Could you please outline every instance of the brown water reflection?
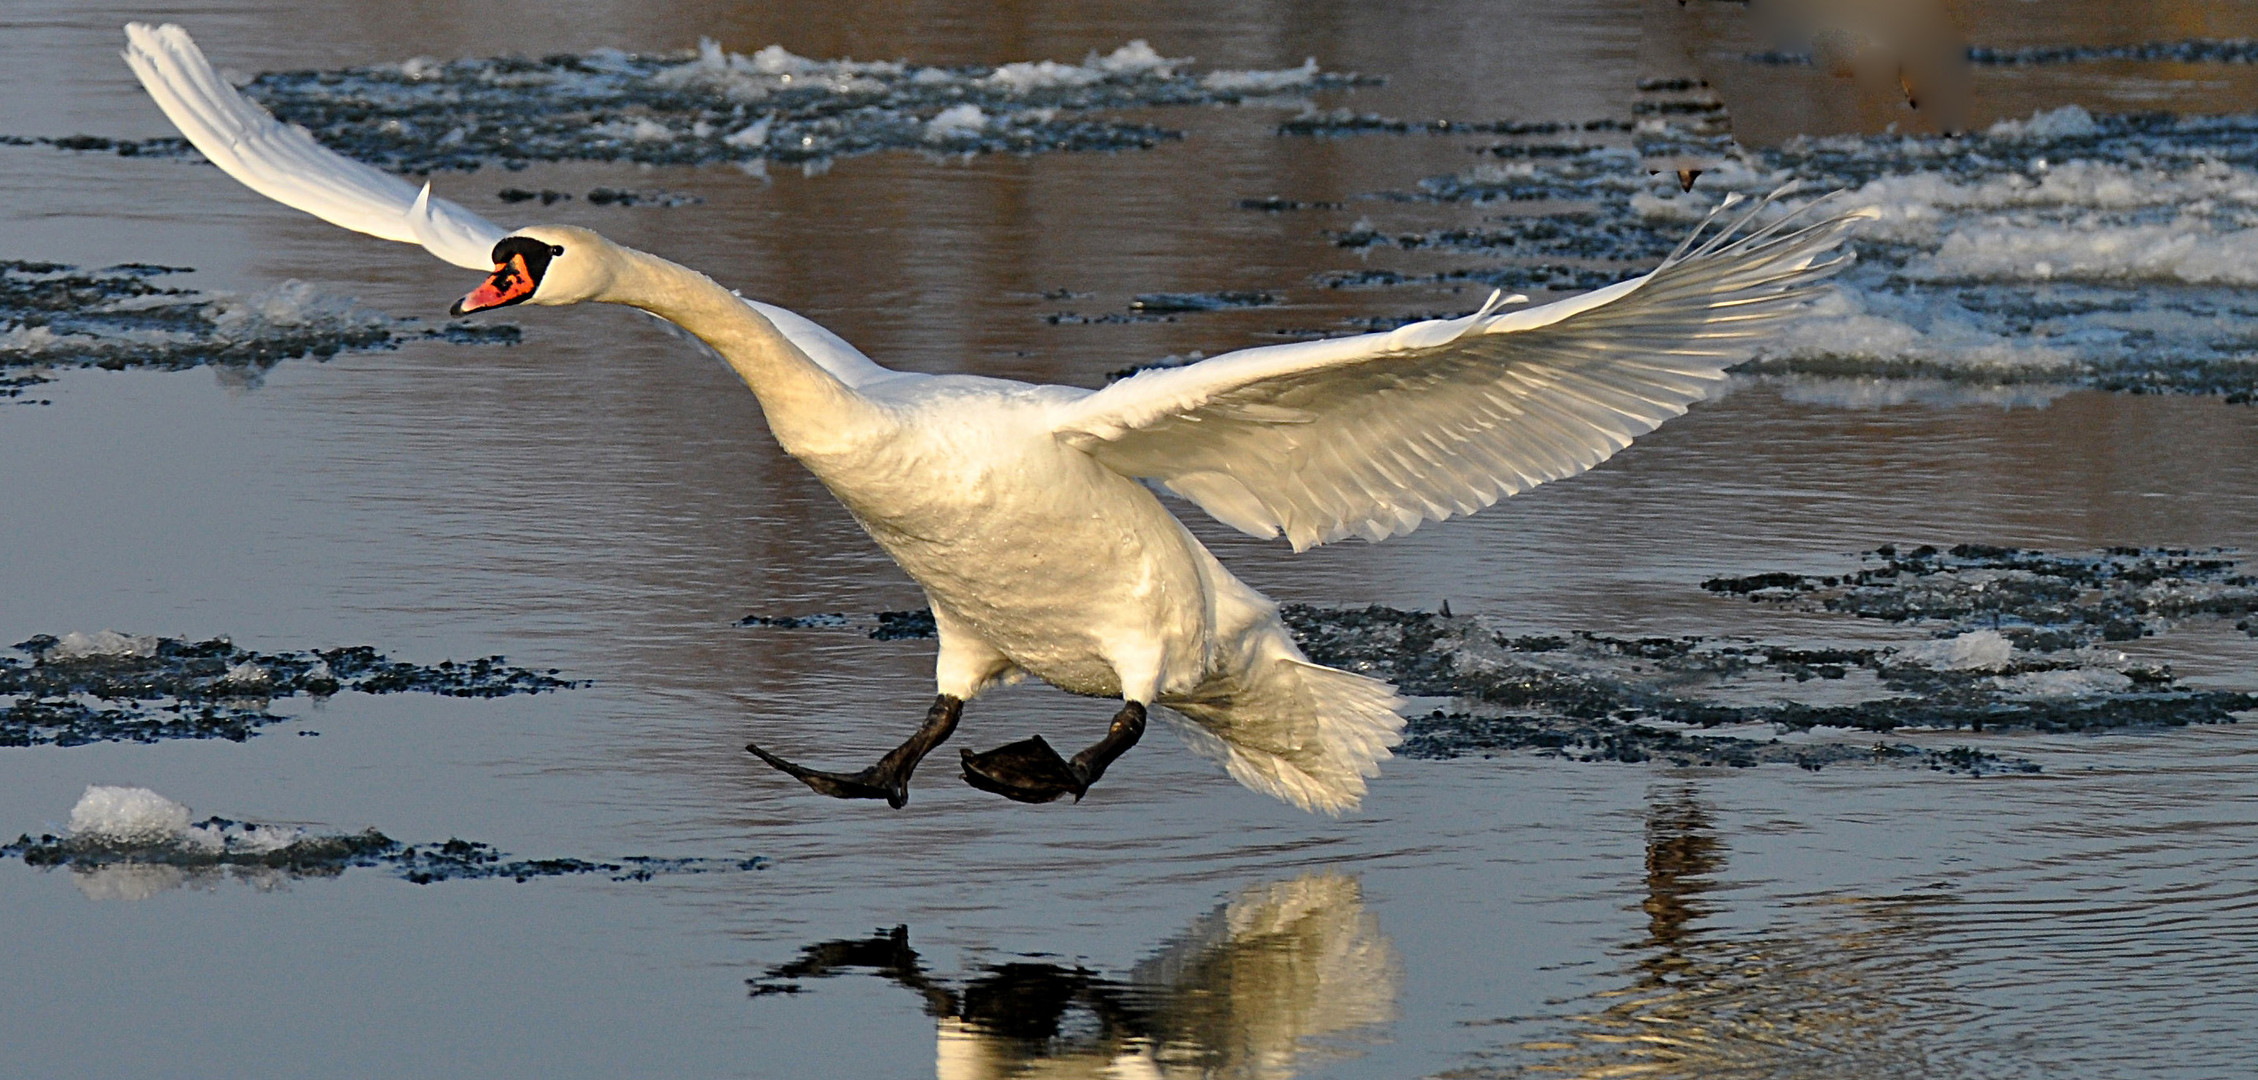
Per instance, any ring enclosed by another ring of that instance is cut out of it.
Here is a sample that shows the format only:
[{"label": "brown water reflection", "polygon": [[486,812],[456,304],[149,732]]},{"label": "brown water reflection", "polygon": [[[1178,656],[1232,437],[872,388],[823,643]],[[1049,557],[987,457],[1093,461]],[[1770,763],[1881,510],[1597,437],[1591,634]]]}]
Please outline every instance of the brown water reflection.
[{"label": "brown water reflection", "polygon": [[1738,931],[1704,924],[1718,909],[1703,896],[1726,888],[1727,847],[1697,789],[1656,790],[1646,820],[1646,937],[1632,945],[1631,983],[1592,995],[1593,1010],[1561,1018],[1562,1036],[1521,1043],[1527,1062],[1498,1075],[1564,1075],[1593,1080],[1605,1077],[1766,1078],[1927,1075],[1950,1065],[1945,1032],[1923,1025],[1952,1007],[1944,954],[1928,940],[1951,895],[1943,892],[1868,899],[1838,898],[1820,902],[1810,918],[1782,911],[1781,926]]}]

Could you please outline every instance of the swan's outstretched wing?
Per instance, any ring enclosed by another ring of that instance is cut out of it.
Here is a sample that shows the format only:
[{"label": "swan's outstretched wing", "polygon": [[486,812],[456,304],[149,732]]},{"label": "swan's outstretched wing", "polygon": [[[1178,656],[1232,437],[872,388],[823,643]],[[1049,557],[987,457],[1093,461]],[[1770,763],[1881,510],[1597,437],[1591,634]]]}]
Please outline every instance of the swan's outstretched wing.
[{"label": "swan's outstretched wing", "polygon": [[344,228],[394,241],[417,243],[448,263],[484,272],[493,270],[491,250],[507,231],[447,200],[437,199],[402,178],[343,157],[321,146],[303,128],[283,123],[241,95],[218,75],[187,33],[178,26],[135,23],[125,27],[128,44],[122,55],[153,99],[188,140],[221,170],[260,194]]},{"label": "swan's outstretched wing", "polygon": [[1389,333],[1249,349],[1179,368],[1146,371],[1061,407],[1056,435],[1123,475],[1157,481],[1237,529],[1265,539],[1284,533],[1297,551],[1355,534],[1378,541],[1592,467],[1696,401],[1773,326],[1852,258],[1835,251],[1867,211],[1838,215],[1790,230],[1795,215],[1734,242],[1731,237],[1756,218],[1753,212],[1704,240],[1707,223],[1653,272],[1579,297],[1519,312],[1497,314],[1498,296],[1470,317],[1410,324]]},{"label": "swan's outstretched wing", "polygon": [[[346,158],[318,144],[304,128],[282,123],[222,80],[183,28],[135,23],[125,27],[128,45],[122,54],[153,99],[196,148],[230,176],[263,195],[347,229],[393,241],[419,244],[444,261],[481,272],[493,271],[492,249],[508,232],[484,218],[393,175]],[[749,299],[745,301],[820,364],[853,386],[892,375],[832,332],[795,312]]]}]

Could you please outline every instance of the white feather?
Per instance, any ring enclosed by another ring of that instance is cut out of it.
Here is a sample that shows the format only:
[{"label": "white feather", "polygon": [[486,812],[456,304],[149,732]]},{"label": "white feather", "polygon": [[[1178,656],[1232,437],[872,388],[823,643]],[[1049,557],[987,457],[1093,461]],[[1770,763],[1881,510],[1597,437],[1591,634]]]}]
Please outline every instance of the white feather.
[{"label": "white feather", "polygon": [[1127,476],[1158,481],[1234,528],[1266,539],[1284,533],[1297,551],[1355,534],[1375,541],[1490,505],[1505,496],[1589,469],[1700,399],[1759,339],[1850,258],[1825,259],[1866,211],[1832,217],[1783,236],[1780,223],[1732,243],[1725,240],[1755,218],[1755,210],[1697,248],[1700,231],[1652,273],[1552,305],[1497,315],[1498,296],[1467,317],[1410,324],[1392,332],[1243,350],[1184,367],[1143,372],[1059,409],[1057,436]]},{"label": "white feather", "polygon": [[492,270],[491,250],[507,231],[447,200],[431,198],[406,180],[343,157],[319,145],[304,128],[284,124],[240,94],[218,75],[186,32],[174,24],[157,27],[136,23],[126,26],[128,45],[122,54],[149,94],[191,144],[224,172],[264,196],[350,230],[393,241],[418,243],[446,262],[469,269]]}]

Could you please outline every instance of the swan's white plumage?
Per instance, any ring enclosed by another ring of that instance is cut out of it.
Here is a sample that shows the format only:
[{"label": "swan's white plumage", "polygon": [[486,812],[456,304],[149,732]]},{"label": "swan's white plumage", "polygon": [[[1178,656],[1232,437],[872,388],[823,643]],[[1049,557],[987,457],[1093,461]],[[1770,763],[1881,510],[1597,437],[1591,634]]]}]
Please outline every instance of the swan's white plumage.
[{"label": "swan's white plumage", "polygon": [[337,155],[318,144],[304,128],[285,124],[242,96],[219,76],[184,30],[174,25],[155,27],[137,23],[126,26],[128,44],[123,56],[157,104],[197,149],[226,173],[260,194],[345,228],[389,240],[421,244],[442,260],[470,269],[490,270],[492,246],[507,232],[445,199],[428,199],[409,181]]},{"label": "swan's white plumage", "polygon": [[1331,814],[1356,806],[1401,733],[1403,703],[1387,683],[1308,662],[1268,599],[1234,578],[1137,480],[1155,480],[1233,527],[1302,548],[1356,534],[1378,541],[1591,467],[1702,397],[1755,342],[1850,258],[1835,252],[1863,214],[1835,215],[1790,231],[1793,214],[1735,241],[1755,212],[1710,234],[1706,226],[1652,273],[1558,303],[1502,314],[1498,296],[1468,317],[1415,323],[1388,333],[1244,350],[1181,368],[1142,373],[1097,392],[984,378],[893,373],[804,316],[728,293],[705,276],[574,228],[543,226],[510,233],[401,179],[340,157],[243,99],[215,73],[183,30],[132,25],[125,56],[156,102],[207,158],[258,192],[352,230],[423,246],[450,263],[485,271],[497,239],[526,235],[559,250],[531,303],[621,302],[662,314],[713,347],[754,389],[780,442],[823,481],[932,599],[942,644],[935,679],[942,692],[965,698],[1026,671],[1078,693],[1121,694],[1183,714],[1186,739],[1248,787]]},{"label": "swan's white plumage", "polygon": [[1242,350],[1181,368],[1144,371],[1062,409],[1058,437],[1126,475],[1154,479],[1235,528],[1266,539],[1283,533],[1297,550],[1354,535],[1376,541],[1491,505],[1499,498],[1591,468],[1702,397],[1755,342],[1850,257],[1833,253],[1863,214],[1828,218],[1784,236],[1770,229],[1728,244],[1734,225],[1700,248],[1683,247],[1652,273],[1571,300],[1508,314],[1494,314],[1497,299],[1465,318],[1414,323],[1387,333]]}]

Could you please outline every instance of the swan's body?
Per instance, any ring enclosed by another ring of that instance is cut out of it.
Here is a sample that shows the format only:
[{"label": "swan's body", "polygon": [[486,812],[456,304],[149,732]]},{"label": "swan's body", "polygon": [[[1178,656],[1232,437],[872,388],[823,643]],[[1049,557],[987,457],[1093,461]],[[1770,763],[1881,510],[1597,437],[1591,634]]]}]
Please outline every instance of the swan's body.
[{"label": "swan's body", "polygon": [[1828,219],[1782,235],[1784,222],[1730,244],[1731,231],[1682,248],[1653,273],[1560,303],[1498,315],[1498,297],[1468,317],[1413,324],[1387,334],[1244,350],[1183,368],[1145,372],[1098,391],[971,376],[893,373],[802,316],[739,297],[703,275],[574,227],[539,226],[510,233],[385,173],[340,158],[236,96],[177,27],[134,26],[125,56],[154,98],[205,156],[257,191],[359,232],[420,243],[453,264],[495,272],[465,304],[612,302],[635,306],[680,326],[713,348],[751,387],[780,446],[810,469],[929,596],[939,634],[935,709],[917,738],[855,778],[810,772],[755,751],[823,792],[902,800],[915,761],[954,730],[957,706],[990,686],[1028,673],[1072,692],[1125,700],[1112,734],[1041,798],[1081,789],[1142,732],[1145,704],[1165,705],[1191,719],[1186,738],[1245,784],[1311,810],[1355,807],[1401,731],[1400,700],[1385,683],[1308,663],[1270,601],[1232,576],[1145,486],[1150,480],[1254,536],[1286,536],[1297,550],[1354,534],[1378,541],[1593,466],[1695,400],[1847,256],[1830,258],[1857,215]]}]

